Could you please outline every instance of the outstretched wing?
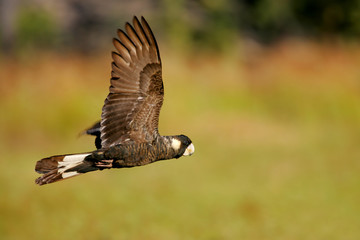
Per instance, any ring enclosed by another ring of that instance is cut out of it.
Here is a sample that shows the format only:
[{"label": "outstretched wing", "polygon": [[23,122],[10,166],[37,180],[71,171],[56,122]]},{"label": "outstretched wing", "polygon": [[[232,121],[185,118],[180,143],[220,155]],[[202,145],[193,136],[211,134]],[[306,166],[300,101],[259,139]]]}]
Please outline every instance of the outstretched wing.
[{"label": "outstretched wing", "polygon": [[146,20],[142,17],[140,23],[137,17],[133,17],[133,27],[127,22],[125,26],[126,34],[123,30],[118,30],[118,39],[112,39],[117,52],[112,52],[112,67],[110,92],[106,99],[102,110],[101,133],[102,148],[106,148],[126,141],[143,142],[148,142],[153,140],[158,134],[158,123],[160,110],[163,102],[164,89],[163,86],[160,55],[155,38]]}]

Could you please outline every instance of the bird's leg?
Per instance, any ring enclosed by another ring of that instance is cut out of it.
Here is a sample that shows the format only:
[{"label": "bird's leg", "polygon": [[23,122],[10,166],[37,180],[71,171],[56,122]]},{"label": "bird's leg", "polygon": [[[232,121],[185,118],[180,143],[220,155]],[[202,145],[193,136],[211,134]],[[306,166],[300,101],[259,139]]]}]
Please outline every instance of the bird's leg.
[{"label": "bird's leg", "polygon": [[102,161],[95,162],[95,166],[101,168],[112,168],[113,166],[113,160],[100,160]]}]

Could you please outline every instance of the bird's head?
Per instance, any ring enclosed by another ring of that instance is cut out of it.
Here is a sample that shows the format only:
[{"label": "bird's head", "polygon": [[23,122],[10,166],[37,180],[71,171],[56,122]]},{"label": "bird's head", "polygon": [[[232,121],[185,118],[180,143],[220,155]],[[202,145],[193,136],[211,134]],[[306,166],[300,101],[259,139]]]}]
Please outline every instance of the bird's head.
[{"label": "bird's head", "polygon": [[177,158],[181,157],[182,156],[189,156],[193,154],[195,150],[194,146],[191,140],[187,136],[183,135],[176,135],[178,136],[173,136],[171,139],[171,148],[173,148],[177,154],[176,157]]}]

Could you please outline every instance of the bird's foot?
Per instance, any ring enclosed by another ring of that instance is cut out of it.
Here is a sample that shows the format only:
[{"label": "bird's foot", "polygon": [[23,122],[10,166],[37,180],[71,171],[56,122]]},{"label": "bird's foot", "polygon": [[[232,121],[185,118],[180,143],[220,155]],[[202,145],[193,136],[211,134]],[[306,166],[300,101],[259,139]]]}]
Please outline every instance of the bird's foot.
[{"label": "bird's foot", "polygon": [[113,166],[113,160],[102,160],[100,161],[95,163],[95,166],[101,168],[101,169],[108,168],[112,168]]}]

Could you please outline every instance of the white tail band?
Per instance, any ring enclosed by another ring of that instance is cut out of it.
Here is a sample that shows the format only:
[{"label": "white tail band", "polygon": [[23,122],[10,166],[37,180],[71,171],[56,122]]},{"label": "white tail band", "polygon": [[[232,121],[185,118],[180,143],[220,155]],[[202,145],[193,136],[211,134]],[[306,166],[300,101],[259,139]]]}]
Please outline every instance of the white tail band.
[{"label": "white tail band", "polygon": [[[64,175],[66,170],[70,169],[79,165],[82,163],[86,156],[91,155],[89,154],[77,154],[75,155],[71,155],[65,156],[63,160],[58,162],[58,173],[62,173]],[[70,175],[72,173],[74,176],[74,172],[69,172],[68,174]],[[70,177],[69,175],[68,177]]]}]

